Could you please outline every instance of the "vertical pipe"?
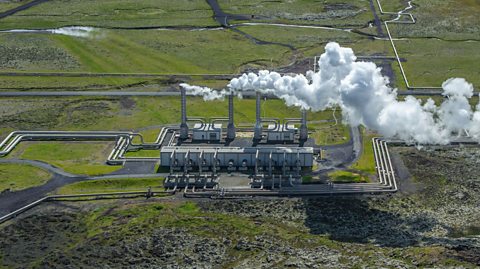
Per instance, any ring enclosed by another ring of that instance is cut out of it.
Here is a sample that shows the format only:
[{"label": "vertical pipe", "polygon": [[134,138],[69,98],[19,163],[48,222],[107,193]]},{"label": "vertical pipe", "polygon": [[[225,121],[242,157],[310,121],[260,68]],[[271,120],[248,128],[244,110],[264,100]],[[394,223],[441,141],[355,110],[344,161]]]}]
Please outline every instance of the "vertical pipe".
[{"label": "vertical pipe", "polygon": [[257,148],[255,156],[255,171],[254,169],[255,176],[257,176],[259,172],[259,151]]},{"label": "vertical pipe", "polygon": [[185,153],[184,158],[184,175],[185,177],[188,173],[189,167],[190,154],[190,150],[189,150]]},{"label": "vertical pipe", "polygon": [[272,159],[273,151],[270,151],[269,158],[269,175],[271,178],[273,173],[272,166]]},{"label": "vertical pipe", "polygon": [[236,131],[234,123],[234,116],[233,93],[231,93],[228,97],[228,103],[229,107],[228,116],[229,120],[227,128],[227,140],[234,140],[236,135]]},{"label": "vertical pipe", "polygon": [[180,139],[184,140],[187,139],[188,139],[188,128],[187,121],[186,102],[186,92],[185,88],[181,87],[181,116],[180,135]]},{"label": "vertical pipe", "polygon": [[297,148],[296,166],[297,164],[297,176],[300,176],[301,169],[300,154]]},{"label": "vertical pipe", "polygon": [[262,93],[258,92],[256,94],[256,122],[254,130],[254,140],[259,141],[262,139],[262,130],[261,111],[261,94]]},{"label": "vertical pipe", "polygon": [[256,121],[259,122],[261,121],[261,94],[262,93],[258,92],[256,94]]},{"label": "vertical pipe", "polygon": [[213,156],[212,163],[212,178],[215,178],[216,177],[217,169],[217,163],[218,153],[218,149],[215,149],[215,152]]},{"label": "vertical pipe", "polygon": [[186,110],[186,92],[185,88],[182,87],[181,92],[181,121],[182,123],[186,123],[187,119]]},{"label": "vertical pipe", "polygon": [[202,168],[204,164],[204,151],[202,150],[199,156],[198,160],[199,168],[198,166],[199,170],[199,173],[201,176],[202,172]]},{"label": "vertical pipe", "polygon": [[173,173],[175,164],[174,165],[175,159],[175,150],[173,150],[170,156],[170,175],[174,174]]},{"label": "vertical pipe", "polygon": [[306,110],[307,109],[302,109],[301,112],[302,113],[301,124],[299,132],[299,140],[302,142],[306,141],[308,138],[307,118]]}]

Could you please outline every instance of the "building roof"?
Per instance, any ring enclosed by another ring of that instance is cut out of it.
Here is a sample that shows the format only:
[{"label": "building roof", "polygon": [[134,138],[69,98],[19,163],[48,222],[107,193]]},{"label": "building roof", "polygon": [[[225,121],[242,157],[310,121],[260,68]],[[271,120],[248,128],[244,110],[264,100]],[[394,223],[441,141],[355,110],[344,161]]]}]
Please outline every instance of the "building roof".
[{"label": "building roof", "polygon": [[196,123],[194,126],[193,130],[196,131],[217,131],[222,128],[222,124],[212,124],[208,123],[206,124]]},{"label": "building roof", "polygon": [[178,153],[185,153],[188,151],[193,152],[197,152],[214,153],[216,150],[220,153],[254,153],[258,150],[262,153],[271,153],[269,152],[278,153],[301,153],[299,154],[312,153],[313,155],[313,147],[251,147],[244,148],[238,147],[217,147],[201,146],[197,147],[181,146],[168,146],[163,148],[162,146],[161,153],[170,153],[174,151]]},{"label": "building roof", "polygon": [[269,124],[268,127],[267,131],[284,132],[292,132],[298,129],[293,126],[295,125],[288,125],[288,128],[285,128],[285,125],[281,124],[275,129],[275,124]]}]

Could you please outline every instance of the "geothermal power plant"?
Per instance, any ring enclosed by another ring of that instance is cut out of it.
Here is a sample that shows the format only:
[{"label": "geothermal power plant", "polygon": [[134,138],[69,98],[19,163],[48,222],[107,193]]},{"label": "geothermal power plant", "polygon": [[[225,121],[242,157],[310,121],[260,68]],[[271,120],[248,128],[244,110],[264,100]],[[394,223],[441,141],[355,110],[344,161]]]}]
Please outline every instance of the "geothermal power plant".
[{"label": "geothermal power plant", "polygon": [[[173,136],[170,144],[161,148],[161,166],[170,172],[165,182],[165,187],[214,187],[217,183],[219,171],[244,173],[252,176],[252,187],[261,187],[268,186],[273,187],[292,186],[301,182],[301,170],[311,170],[313,165],[315,152],[313,142],[309,141],[306,115],[306,111],[302,109],[301,118],[292,118],[281,121],[276,118],[261,118],[261,93],[256,92],[256,118],[255,125],[250,128],[239,129],[234,124],[234,94],[228,95],[228,117],[211,118],[208,122],[203,118],[194,117],[188,117],[186,89],[181,88],[181,122],[179,128],[178,135]],[[238,135],[240,133],[248,133],[253,135],[243,137]],[[193,128],[189,127],[188,122],[193,123]]]}]

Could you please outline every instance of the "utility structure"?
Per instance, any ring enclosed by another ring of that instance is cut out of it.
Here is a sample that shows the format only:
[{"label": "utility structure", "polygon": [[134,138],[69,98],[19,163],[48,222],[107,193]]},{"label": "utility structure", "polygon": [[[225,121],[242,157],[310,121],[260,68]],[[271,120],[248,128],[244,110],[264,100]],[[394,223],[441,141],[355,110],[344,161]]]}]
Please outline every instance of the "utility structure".
[{"label": "utility structure", "polygon": [[[216,186],[220,171],[247,173],[251,175],[251,187],[256,188],[273,188],[295,184],[301,182],[301,171],[312,169],[314,158],[314,147],[303,146],[308,137],[306,111],[302,109],[302,118],[287,118],[282,121],[278,118],[261,118],[261,112],[262,92],[256,92],[256,118],[253,136],[253,140],[236,136],[236,128],[234,122],[234,93],[230,92],[228,96],[228,117],[213,117],[207,122],[204,118],[194,117],[187,117],[186,98],[186,89],[181,88],[181,121],[177,144],[172,140],[167,146],[163,146],[160,153],[160,164],[171,171],[164,185],[169,188],[185,187],[208,188]],[[189,131],[188,122],[196,122]],[[222,122],[227,122],[227,127],[223,128]],[[251,132],[251,128],[247,128],[245,132]],[[268,129],[263,127],[268,122]]]},{"label": "utility structure", "polygon": [[[287,118],[282,122],[277,118],[261,118],[261,100],[262,96],[260,92],[256,92],[256,120],[254,128],[254,135],[253,139],[256,144],[261,143],[265,135],[267,144],[290,144],[294,143],[298,134],[298,142],[303,143],[308,140],[308,134],[306,110],[302,109],[302,118]],[[268,128],[266,129],[264,135],[263,124],[265,123],[269,123]],[[299,123],[300,125],[299,129],[295,127],[292,123]]]},{"label": "utility structure", "polygon": [[254,141],[258,141],[257,142],[262,140],[263,125],[261,117],[261,94],[262,93],[258,92],[256,94],[256,121],[254,129]]},{"label": "utility structure", "polygon": [[227,135],[226,137],[227,141],[232,141],[235,139],[236,135],[236,129],[234,123],[234,107],[233,100],[234,96],[232,91],[228,97],[228,106],[229,104],[228,118]]},{"label": "utility structure", "polygon": [[[228,93],[228,117],[218,117],[210,118],[210,122],[206,122],[205,118],[201,118],[197,117],[193,118],[187,117],[186,104],[186,91],[183,87],[181,90],[181,122],[179,130],[179,141],[186,142],[190,141],[195,142],[220,143],[224,141],[228,143],[234,141],[236,137],[236,128],[234,122],[234,92]],[[302,110],[302,118],[287,118],[282,121],[278,118],[262,118],[261,113],[261,101],[262,96],[261,92],[256,92],[256,117],[253,136],[253,145],[262,143],[273,144],[295,144],[297,140],[302,146],[308,139],[308,134],[306,110]],[[198,122],[193,126],[191,135],[187,122]],[[220,122],[227,122],[227,126],[225,130]],[[264,130],[264,123],[269,123],[267,128]],[[293,123],[300,124],[299,128],[296,128]],[[226,135],[223,137],[223,131],[226,131]]]},{"label": "utility structure", "polygon": [[187,124],[187,120],[186,103],[186,89],[183,87],[181,87],[181,115],[180,134],[180,140],[187,140],[188,138],[189,128]]},{"label": "utility structure", "polygon": [[301,123],[299,131],[299,140],[300,142],[304,142],[307,141],[308,137],[307,119],[306,109],[302,109],[301,113],[302,115],[301,119]]}]

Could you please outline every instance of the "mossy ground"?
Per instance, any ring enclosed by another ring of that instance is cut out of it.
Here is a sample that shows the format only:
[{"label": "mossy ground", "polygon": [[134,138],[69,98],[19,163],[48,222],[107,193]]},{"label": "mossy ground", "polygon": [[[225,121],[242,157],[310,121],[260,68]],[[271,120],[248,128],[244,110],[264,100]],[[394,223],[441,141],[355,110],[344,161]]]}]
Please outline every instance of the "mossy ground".
[{"label": "mossy ground", "polygon": [[[111,0],[96,1],[94,0],[70,1],[52,0],[3,19],[2,20],[1,29],[34,29],[57,28],[66,26],[77,25],[100,27],[144,27],[167,26],[214,26],[215,22],[210,18],[213,14],[206,1],[196,0],[176,0],[174,6],[168,1],[162,1],[148,0],[144,1],[124,0],[119,1]],[[16,3],[1,4],[0,7],[7,5],[12,6]]]},{"label": "mossy ground", "polygon": [[[399,154],[415,179],[416,191],[403,190],[392,196],[335,197],[267,200],[255,199],[229,201],[203,200],[182,201],[176,198],[163,198],[49,203],[32,210],[16,220],[0,225],[0,266],[7,268],[20,268],[40,266],[55,267],[70,265],[76,267],[93,268],[102,264],[127,266],[131,263],[144,266],[155,264],[174,264],[183,266],[215,264],[220,268],[238,268],[264,265],[282,267],[296,264],[303,269],[320,264],[332,267],[403,267],[407,268],[430,267],[455,267],[474,268],[478,262],[478,249],[475,245],[479,216],[476,207],[478,201],[476,159],[478,152],[473,148],[428,149],[421,151],[405,147],[394,147],[391,154]],[[136,181],[121,179],[113,179],[78,183],[65,187],[64,193],[91,190],[129,189],[144,184],[158,184],[147,179]],[[404,187],[409,179],[399,177],[400,187]],[[216,254],[202,255],[206,252]]]},{"label": "mossy ground", "polygon": [[340,171],[340,170],[328,174],[328,175],[332,182],[337,183],[364,183],[369,182],[369,180],[368,176],[363,175],[356,173],[348,171]]},{"label": "mossy ground", "polygon": [[163,178],[114,178],[110,179],[103,179],[84,181],[71,184],[62,187],[55,191],[56,194],[73,194],[96,193],[122,192],[139,191],[146,191],[149,187],[153,191],[163,191]]}]

